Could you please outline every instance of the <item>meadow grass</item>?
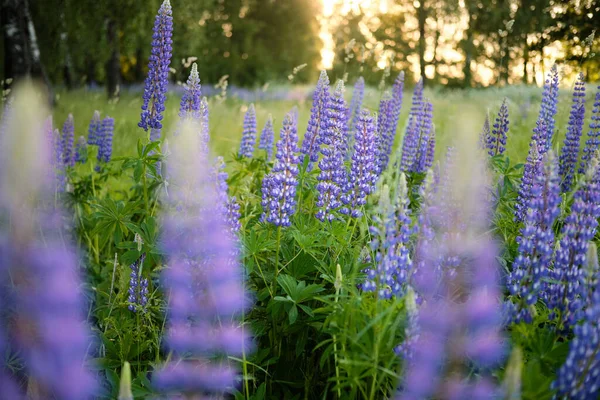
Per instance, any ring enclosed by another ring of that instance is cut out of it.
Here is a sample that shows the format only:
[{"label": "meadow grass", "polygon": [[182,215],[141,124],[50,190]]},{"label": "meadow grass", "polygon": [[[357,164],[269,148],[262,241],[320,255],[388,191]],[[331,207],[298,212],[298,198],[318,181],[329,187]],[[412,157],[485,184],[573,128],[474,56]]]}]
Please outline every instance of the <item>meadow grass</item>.
[{"label": "meadow grass", "polygon": [[[510,125],[507,152],[509,158],[515,162],[524,162],[539,109],[542,89],[537,87],[509,86],[511,87],[464,90],[450,90],[426,89],[425,96],[434,103],[434,120],[437,138],[436,159],[444,152],[446,147],[451,144],[458,131],[468,129],[475,139],[480,131],[487,113],[492,124],[502,101],[506,96],[509,105]],[[103,91],[80,90],[59,92],[57,105],[54,110],[55,126],[61,126],[68,114],[72,113],[75,117],[76,136],[87,136],[87,126],[95,109],[115,119],[115,130],[113,144],[113,157],[133,155],[137,141],[147,135],[138,125],[141,103],[141,93],[132,90],[122,93],[118,101],[109,101]],[[209,98],[211,144],[214,154],[223,156],[227,159],[238,150],[242,131],[243,117],[249,103],[231,96],[222,101],[214,97]],[[284,115],[295,105],[299,111],[299,134],[301,139],[306,129],[312,102],[310,88],[300,87],[305,94],[301,100],[259,100],[255,102],[259,133],[267,119],[268,113],[273,115],[277,140]],[[554,149],[564,139],[570,108],[571,88],[562,88],[557,117],[557,133],[554,138]],[[167,97],[163,133],[168,140],[178,119],[180,96],[172,94]],[[406,91],[404,98],[395,145],[401,142],[410,107],[411,93]],[[382,92],[374,88],[366,88],[363,106],[376,111]],[[588,87],[588,118],[591,113],[594,87]],[[352,94],[349,86],[346,95],[348,103]]]}]

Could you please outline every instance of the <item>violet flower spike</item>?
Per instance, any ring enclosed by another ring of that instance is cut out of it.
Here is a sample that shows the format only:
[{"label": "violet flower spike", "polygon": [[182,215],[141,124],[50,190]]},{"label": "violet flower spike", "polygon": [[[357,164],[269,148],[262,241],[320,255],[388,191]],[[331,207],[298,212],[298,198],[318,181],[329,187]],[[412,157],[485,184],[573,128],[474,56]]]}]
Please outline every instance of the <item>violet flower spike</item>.
[{"label": "violet flower spike", "polygon": [[350,172],[348,180],[341,199],[345,206],[340,209],[341,214],[349,215],[353,218],[359,218],[362,214],[362,208],[366,203],[366,197],[374,191],[377,178],[375,127],[375,122],[373,118],[367,110],[362,110],[359,116],[355,137],[355,143]]},{"label": "violet flower spike", "polygon": [[184,86],[184,93],[182,97],[180,105],[179,116],[181,119],[192,118],[196,120],[200,119],[200,106],[202,94],[201,89],[200,80],[196,63],[193,63],[190,74],[186,83]]},{"label": "violet flower spike", "polygon": [[81,136],[80,136],[76,144],[75,149],[75,162],[78,163],[85,163],[87,160],[87,143],[85,137]]},{"label": "violet flower spike", "polygon": [[265,150],[267,157],[267,161],[271,160],[273,155],[274,135],[273,123],[273,119],[270,113],[261,134],[258,148]]},{"label": "violet flower spike", "polygon": [[319,209],[316,214],[316,218],[322,221],[326,220],[331,221],[335,218],[335,212],[342,204],[340,198],[347,179],[346,167],[344,163],[344,155],[346,154],[345,143],[347,124],[346,118],[347,114],[347,110],[344,99],[344,88],[343,81],[339,80],[331,100],[327,116],[327,127],[322,133],[322,141],[321,152],[324,156],[319,162],[320,172],[318,178],[318,183],[316,186],[318,193],[316,205]]},{"label": "violet flower spike", "polygon": [[73,115],[69,113],[69,115],[63,126],[62,133],[63,164],[67,167],[73,167],[75,164],[74,141],[74,124]]},{"label": "violet flower spike", "polygon": [[165,218],[162,240],[168,266],[163,273],[163,285],[170,299],[167,315],[168,326],[165,343],[173,354],[168,363],[153,374],[153,385],[166,396],[184,393],[189,396],[199,395],[220,398],[235,387],[237,371],[227,361],[229,357],[240,357],[248,346],[247,335],[238,319],[248,304],[243,284],[242,270],[238,257],[238,245],[236,237],[229,234],[215,181],[206,157],[197,154],[200,138],[197,134],[197,127],[187,122],[182,127],[181,133],[173,139],[171,150],[173,155],[167,172],[170,185],[169,196],[165,200]]},{"label": "violet flower spike", "polygon": [[540,153],[543,154],[551,148],[552,144],[552,139],[555,128],[555,116],[557,111],[559,84],[558,68],[555,63],[550,72],[549,72],[545,82],[539,114],[532,140],[535,140],[539,146]]},{"label": "violet flower spike", "polygon": [[295,112],[291,111],[285,116],[280,134],[280,139],[277,144],[277,151],[275,164],[271,172],[264,177],[262,185],[262,201],[263,213],[261,219],[276,226],[286,227],[291,225],[290,217],[293,215],[296,209],[296,201],[295,197],[298,183],[297,176],[299,171],[298,166],[299,161],[297,144],[298,140],[297,131],[297,122],[295,116]]},{"label": "violet flower spike", "polygon": [[513,263],[512,270],[507,279],[507,284],[510,295],[516,302],[515,304],[509,299],[506,305],[507,321],[518,323],[522,321],[529,323],[533,321],[533,307],[541,296],[544,289],[544,279],[548,279],[549,273],[548,266],[551,264],[555,240],[553,227],[560,213],[560,179],[557,172],[556,160],[551,150],[547,153],[542,173],[535,176],[531,192],[532,196],[522,229],[517,240],[519,244],[518,254]]},{"label": "violet flower spike", "polygon": [[101,128],[101,120],[99,111],[94,111],[93,117],[90,121],[88,129],[88,139],[87,141],[88,145],[99,145],[98,138],[99,132]]},{"label": "violet flower spike", "polygon": [[240,157],[252,158],[253,156],[256,139],[257,128],[256,115],[254,104],[250,104],[250,105],[244,116],[243,130],[239,153],[238,153]]},{"label": "violet flower spike", "polygon": [[503,155],[507,141],[507,135],[509,127],[509,123],[508,106],[505,98],[502,103],[495,121],[492,128],[491,132],[488,136],[486,142],[486,147],[490,156]]},{"label": "violet flower spike", "polygon": [[[529,153],[525,165],[523,174],[519,188],[517,200],[515,204],[515,221],[520,222],[524,221],[528,210],[530,201],[532,197],[532,188],[535,177],[541,173],[543,152],[537,142],[533,140],[530,145]],[[544,123],[538,120],[539,125]]]},{"label": "violet flower spike", "polygon": [[311,109],[311,114],[302,144],[301,151],[304,155],[304,157],[308,157],[308,169],[312,168],[312,164],[318,160],[321,142],[323,133],[327,128],[327,111],[330,105],[329,79],[326,72],[322,70],[313,95],[313,103]]},{"label": "violet flower spike", "polygon": [[562,189],[564,193],[569,192],[573,183],[574,176],[579,156],[580,139],[582,134],[585,116],[585,81],[582,73],[580,73],[574,87],[572,105],[568,123],[567,131],[563,146],[561,150],[560,159],[560,175],[562,179]]},{"label": "violet flower spike", "polygon": [[143,311],[145,311],[145,307],[148,299],[148,279],[141,276],[142,271],[145,258],[145,252],[140,257],[140,258],[130,265],[131,270],[129,284],[128,294],[129,310],[135,313],[139,308]]},{"label": "violet flower spike", "polygon": [[584,148],[578,173],[582,174],[585,173],[589,166],[589,164],[600,146],[600,86],[598,86],[594,101],[592,114],[589,126],[588,137]]},{"label": "violet flower spike", "polygon": [[102,163],[106,163],[110,161],[112,154],[112,146],[114,127],[114,119],[110,117],[106,117],[102,120],[101,129],[101,133],[99,136],[99,148],[97,156],[98,161]]},{"label": "violet flower spike", "polygon": [[169,0],[164,0],[155,19],[153,30],[152,50],[148,66],[148,75],[145,81],[141,119],[138,126],[146,131],[150,130],[150,141],[159,141],[161,133],[163,114],[165,110],[165,104],[168,81],[169,67],[171,62],[172,50],[172,34],[173,26],[171,5]]}]

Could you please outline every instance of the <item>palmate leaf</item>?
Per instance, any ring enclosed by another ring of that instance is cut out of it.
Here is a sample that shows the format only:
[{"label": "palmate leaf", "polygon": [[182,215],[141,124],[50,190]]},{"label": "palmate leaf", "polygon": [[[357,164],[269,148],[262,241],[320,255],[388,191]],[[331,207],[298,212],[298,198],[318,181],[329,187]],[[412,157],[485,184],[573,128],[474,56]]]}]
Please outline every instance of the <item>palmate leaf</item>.
[{"label": "palmate leaf", "polygon": [[101,203],[93,204],[92,207],[95,211],[92,215],[95,225],[91,235],[99,235],[100,241],[104,244],[112,237],[115,244],[119,244],[123,236],[136,229],[136,225],[130,220],[135,214],[141,212],[140,202],[133,202],[125,203],[120,201],[116,202],[110,198],[106,198]]}]

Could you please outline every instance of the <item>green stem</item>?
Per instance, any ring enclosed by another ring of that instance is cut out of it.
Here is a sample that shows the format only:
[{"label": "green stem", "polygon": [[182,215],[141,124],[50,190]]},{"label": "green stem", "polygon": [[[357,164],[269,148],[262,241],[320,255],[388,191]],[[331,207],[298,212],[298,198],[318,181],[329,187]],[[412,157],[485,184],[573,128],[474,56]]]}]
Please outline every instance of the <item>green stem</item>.
[{"label": "green stem", "polygon": [[143,172],[143,193],[145,208],[147,213],[149,213],[149,205],[147,187],[146,167],[145,163],[144,165]]}]

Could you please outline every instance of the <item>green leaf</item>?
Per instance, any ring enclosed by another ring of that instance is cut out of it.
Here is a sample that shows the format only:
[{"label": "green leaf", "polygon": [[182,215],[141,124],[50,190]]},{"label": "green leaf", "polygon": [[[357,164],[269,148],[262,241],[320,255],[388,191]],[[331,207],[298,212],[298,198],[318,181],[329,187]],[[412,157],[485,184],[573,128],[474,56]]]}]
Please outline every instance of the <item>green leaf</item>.
[{"label": "green leaf", "polygon": [[298,310],[295,304],[293,304],[288,313],[290,326],[291,325],[295,323],[294,322],[297,320],[298,314]]}]

